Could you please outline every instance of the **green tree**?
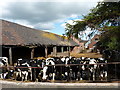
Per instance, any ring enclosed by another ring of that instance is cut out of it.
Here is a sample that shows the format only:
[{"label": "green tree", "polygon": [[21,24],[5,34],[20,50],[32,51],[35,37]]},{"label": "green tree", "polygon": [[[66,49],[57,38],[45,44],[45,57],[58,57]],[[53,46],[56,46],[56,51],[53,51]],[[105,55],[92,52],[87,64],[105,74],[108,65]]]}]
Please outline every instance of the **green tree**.
[{"label": "green tree", "polygon": [[[120,61],[120,1],[118,2],[99,2],[97,6],[95,8],[91,9],[91,12],[85,16],[84,15],[83,21],[75,21],[78,22],[74,25],[66,24],[66,33],[68,37],[72,35],[73,36],[78,37],[78,36],[82,31],[86,30],[87,27],[89,27],[93,30],[98,30],[101,34],[99,45],[99,49],[105,49],[107,48],[106,52],[107,51],[112,51],[112,54],[110,53],[103,55],[108,61],[109,62]],[[108,80],[109,80],[114,77],[115,77],[114,73],[113,73],[115,69],[114,65],[108,65]],[[119,80],[120,79],[119,74],[120,76],[120,72],[116,72],[116,76],[117,76]],[[119,71],[120,65],[116,65],[118,71]],[[93,34],[89,35],[90,36],[95,33],[91,33]],[[110,59],[109,57],[110,55]]]},{"label": "green tree", "polygon": [[[85,16],[84,17],[82,21],[75,21],[76,23],[75,25],[71,25],[67,23],[66,26],[66,34],[68,37],[73,36],[77,38],[80,33],[80,32],[85,31],[87,27],[89,27],[93,30],[97,30],[101,33],[101,37],[100,40],[102,44],[101,45],[105,47],[107,47],[112,50],[120,50],[120,35],[119,37],[120,33],[120,29],[119,31],[120,25],[120,9],[119,11],[120,5],[120,1],[118,2],[99,2],[97,6],[95,8],[91,9],[91,12]],[[92,32],[89,36],[93,35],[94,33]]]}]

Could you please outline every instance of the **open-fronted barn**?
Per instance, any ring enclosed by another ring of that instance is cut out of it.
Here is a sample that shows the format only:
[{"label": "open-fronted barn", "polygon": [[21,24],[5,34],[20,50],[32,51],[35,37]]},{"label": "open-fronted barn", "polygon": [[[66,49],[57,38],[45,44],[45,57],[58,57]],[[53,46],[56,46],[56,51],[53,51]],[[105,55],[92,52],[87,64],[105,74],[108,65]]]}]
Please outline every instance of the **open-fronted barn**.
[{"label": "open-fronted barn", "polygon": [[0,20],[2,27],[1,25],[2,35],[2,44],[1,42],[2,49],[2,56],[7,57],[9,58],[9,62],[11,65],[16,62],[17,59],[20,58],[27,58],[31,59],[35,57],[46,57],[50,54],[54,56],[58,56],[56,55],[60,53],[58,52],[65,52],[65,51],[69,54],[73,47],[77,45],[74,41],[70,40],[68,40],[68,38],[53,33],[47,32],[40,30],[38,30],[24,26],[11,22],[3,20]]}]

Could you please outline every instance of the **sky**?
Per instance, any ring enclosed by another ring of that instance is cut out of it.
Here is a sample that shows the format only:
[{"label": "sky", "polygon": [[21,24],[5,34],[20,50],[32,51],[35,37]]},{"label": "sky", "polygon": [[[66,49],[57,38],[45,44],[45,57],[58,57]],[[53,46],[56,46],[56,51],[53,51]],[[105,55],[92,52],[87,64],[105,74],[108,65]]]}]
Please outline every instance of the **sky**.
[{"label": "sky", "polygon": [[[0,2],[0,6],[1,6],[0,10],[1,12],[0,19],[2,19],[17,23],[22,25],[37,29],[47,31],[54,33],[59,34],[61,35],[65,33],[65,23],[67,22],[71,24],[73,23],[73,20],[80,20],[84,17],[82,16],[85,15],[89,13],[92,8],[96,6],[98,1],[102,1],[100,0],[63,0],[65,1],[59,0],[19,0],[3,0],[1,1]],[[88,31],[89,33],[89,28]]]}]

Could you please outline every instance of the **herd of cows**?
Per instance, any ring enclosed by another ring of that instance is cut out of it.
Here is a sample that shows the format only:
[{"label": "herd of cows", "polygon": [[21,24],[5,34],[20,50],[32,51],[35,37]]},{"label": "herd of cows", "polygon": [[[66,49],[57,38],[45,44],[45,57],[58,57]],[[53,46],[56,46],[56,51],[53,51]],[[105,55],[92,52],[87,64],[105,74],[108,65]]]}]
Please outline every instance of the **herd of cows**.
[{"label": "herd of cows", "polygon": [[8,62],[8,58],[6,57],[0,57],[0,78],[3,79],[10,79],[20,81],[39,81],[37,82],[52,80],[68,80],[66,81],[75,80],[93,80],[91,81],[98,80],[105,80],[107,77],[107,66],[104,64],[107,63],[107,62],[108,61],[103,58],[91,58],[83,57],[77,58],[73,57],[69,56],[71,57],[64,57],[58,58],[60,57],[55,57],[43,59],[18,59],[16,64],[12,67],[9,66]]}]

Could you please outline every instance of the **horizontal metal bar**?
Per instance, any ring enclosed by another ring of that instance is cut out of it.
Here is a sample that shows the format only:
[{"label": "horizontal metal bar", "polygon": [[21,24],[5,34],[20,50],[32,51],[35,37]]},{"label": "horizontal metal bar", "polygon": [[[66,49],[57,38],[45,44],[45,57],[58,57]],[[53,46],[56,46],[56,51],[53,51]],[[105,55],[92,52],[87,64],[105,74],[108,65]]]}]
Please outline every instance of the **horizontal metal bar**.
[{"label": "horizontal metal bar", "polygon": [[[50,65],[43,65],[46,66],[73,66],[86,65],[102,65],[115,64],[120,64],[120,62],[112,62],[110,63],[102,63],[90,64],[62,64]],[[4,67],[0,67],[1,68],[43,68],[41,67],[20,67],[10,66],[6,66],[8,67],[2,66]]]},{"label": "horizontal metal bar", "polygon": [[1,68],[43,68],[41,67],[18,67],[11,66],[7,67],[0,67]]}]

